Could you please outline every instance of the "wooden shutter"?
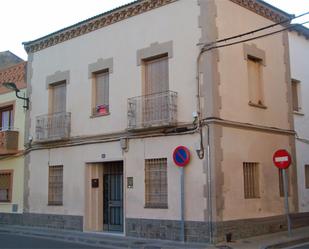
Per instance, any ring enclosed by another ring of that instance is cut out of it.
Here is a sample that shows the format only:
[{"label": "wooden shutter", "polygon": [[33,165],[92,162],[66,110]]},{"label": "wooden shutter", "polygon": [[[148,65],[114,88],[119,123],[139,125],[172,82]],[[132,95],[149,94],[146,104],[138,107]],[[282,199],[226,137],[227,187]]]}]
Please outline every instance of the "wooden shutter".
[{"label": "wooden shutter", "polygon": [[51,110],[53,114],[54,113],[66,112],[66,83],[60,83],[62,84],[53,85],[52,88],[52,106]]},{"label": "wooden shutter", "polygon": [[294,80],[292,80],[292,96],[293,110],[295,111],[299,111],[300,107],[299,109],[299,103],[298,88],[298,82]]},{"label": "wooden shutter", "polygon": [[109,106],[109,73],[107,72],[103,72],[105,73],[99,73],[95,74],[95,84],[96,90],[95,88],[96,107],[100,105],[101,105]]},{"label": "wooden shutter", "polygon": [[261,61],[257,59],[249,57],[248,58],[248,71],[249,89],[250,101],[255,104],[263,104],[262,93],[262,84],[261,65]]},{"label": "wooden shutter", "polygon": [[305,186],[308,190],[309,188],[309,165],[305,165]]},{"label": "wooden shutter", "polygon": [[165,56],[160,58],[152,60],[145,61],[145,95],[156,93],[165,92],[169,90],[169,82],[168,77],[169,79],[168,66],[168,58],[169,57]]}]

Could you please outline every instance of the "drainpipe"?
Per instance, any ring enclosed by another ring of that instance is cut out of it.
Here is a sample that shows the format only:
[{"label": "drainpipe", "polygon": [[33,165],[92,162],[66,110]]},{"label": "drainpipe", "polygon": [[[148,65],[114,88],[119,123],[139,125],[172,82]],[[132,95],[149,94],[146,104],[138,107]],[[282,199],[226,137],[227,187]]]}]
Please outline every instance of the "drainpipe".
[{"label": "drainpipe", "polygon": [[212,216],[212,188],[211,181],[212,177],[211,172],[211,167],[210,162],[211,164],[210,149],[210,128],[208,124],[202,121],[201,112],[201,102],[200,97],[201,99],[200,88],[200,74],[199,76],[200,70],[200,61],[204,52],[206,52],[206,51],[203,46],[200,50],[197,59],[197,70],[196,74],[197,86],[197,98],[198,126],[200,134],[200,147],[201,153],[198,153],[199,158],[202,159],[204,158],[204,151],[203,138],[202,127],[205,125],[207,128],[207,148],[206,159],[207,163],[206,172],[207,177],[206,181],[207,191],[207,203],[208,219],[209,239],[210,243],[213,243],[213,234],[212,221],[213,223]]}]

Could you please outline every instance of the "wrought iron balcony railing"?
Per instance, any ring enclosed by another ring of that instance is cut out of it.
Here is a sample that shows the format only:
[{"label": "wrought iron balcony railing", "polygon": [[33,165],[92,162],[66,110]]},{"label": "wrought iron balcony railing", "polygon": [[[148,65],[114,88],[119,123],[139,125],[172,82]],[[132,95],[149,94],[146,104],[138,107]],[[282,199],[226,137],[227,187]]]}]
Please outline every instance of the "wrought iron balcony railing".
[{"label": "wrought iron balcony railing", "polygon": [[177,93],[172,91],[164,92],[141,96],[130,98],[128,100],[128,129],[131,130],[139,129],[152,128],[176,125],[177,121]]},{"label": "wrought iron balcony railing", "polygon": [[70,137],[71,121],[71,113],[65,112],[62,112],[58,113],[50,114],[38,116],[36,119],[36,141],[39,142],[44,142],[62,140],[68,139]]},{"label": "wrought iron balcony railing", "polygon": [[14,154],[18,153],[18,141],[19,133],[18,131],[13,129],[14,128],[3,129],[3,131],[0,127],[0,155],[7,155]]}]

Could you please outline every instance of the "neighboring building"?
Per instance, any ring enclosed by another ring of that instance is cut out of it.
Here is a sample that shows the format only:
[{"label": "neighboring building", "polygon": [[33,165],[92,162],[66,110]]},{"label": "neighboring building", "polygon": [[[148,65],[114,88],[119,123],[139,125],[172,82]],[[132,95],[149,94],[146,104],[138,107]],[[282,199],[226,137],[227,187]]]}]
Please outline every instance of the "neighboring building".
[{"label": "neighboring building", "polygon": [[[261,1],[243,0],[218,1],[178,0],[140,0],[92,18],[34,41],[25,43],[28,54],[28,88],[31,100],[28,123],[29,135],[34,140],[27,141],[25,206],[27,214],[23,224],[92,231],[118,231],[130,236],[180,240],[180,173],[173,161],[173,150],[180,145],[188,147],[191,152],[191,162],[185,169],[185,236],[187,241],[208,241],[211,235],[216,240],[222,240],[227,232],[237,238],[278,231],[286,229],[282,191],[282,176],[272,162],[272,154],[280,147],[295,152],[288,52],[288,36],[286,32],[224,48],[210,50],[200,54],[202,46],[197,46],[288,19],[289,15]],[[298,210],[296,168],[289,168],[290,210],[295,214]]]},{"label": "neighboring building", "polygon": [[[0,52],[0,213],[22,213],[23,211],[24,170],[24,138],[25,112],[22,101],[16,99],[15,92],[14,92],[7,89],[1,84],[7,82],[14,82],[21,91],[21,94],[26,94],[26,62],[8,51],[5,52]],[[3,216],[1,216],[1,223],[3,220]]]},{"label": "neighboring building", "polygon": [[297,134],[296,139],[296,152],[297,160],[299,203],[299,208],[300,212],[309,212],[309,153],[308,155],[309,147],[309,74],[307,58],[309,58],[309,29],[299,25],[294,28],[289,34],[290,56],[292,84],[292,92],[293,106],[295,130]]}]

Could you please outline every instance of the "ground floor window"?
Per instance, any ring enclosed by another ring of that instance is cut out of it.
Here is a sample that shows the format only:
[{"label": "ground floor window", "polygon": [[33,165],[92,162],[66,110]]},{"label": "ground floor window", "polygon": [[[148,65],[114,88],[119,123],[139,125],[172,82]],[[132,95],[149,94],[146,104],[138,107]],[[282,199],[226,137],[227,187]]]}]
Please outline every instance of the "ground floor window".
[{"label": "ground floor window", "polygon": [[156,159],[146,159],[145,162],[145,208],[167,208],[168,206],[167,180],[167,158],[158,158]]},{"label": "ground floor window", "polygon": [[11,202],[12,196],[12,183],[13,171],[0,171],[0,202]]},{"label": "ground floor window", "polygon": [[57,165],[59,166],[49,166],[49,173],[48,192],[48,205],[62,205],[63,203],[63,166],[61,165]]},{"label": "ground floor window", "polygon": [[256,162],[244,162],[243,165],[244,188],[244,195],[245,199],[257,198],[261,197],[259,195],[259,164]]}]

